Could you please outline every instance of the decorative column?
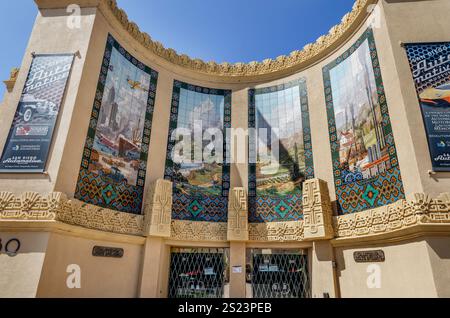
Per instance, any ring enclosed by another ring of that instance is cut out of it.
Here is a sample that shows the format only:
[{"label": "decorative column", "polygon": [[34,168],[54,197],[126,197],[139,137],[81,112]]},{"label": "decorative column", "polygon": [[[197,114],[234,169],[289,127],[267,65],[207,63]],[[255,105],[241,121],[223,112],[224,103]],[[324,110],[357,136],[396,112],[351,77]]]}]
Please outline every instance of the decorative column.
[{"label": "decorative column", "polygon": [[246,190],[243,188],[234,188],[230,193],[229,201],[228,218],[228,231],[227,233],[228,241],[236,241],[240,242],[249,240],[248,217],[248,199]]},{"label": "decorative column", "polygon": [[306,180],[304,184],[303,195],[304,221],[304,236],[305,240],[329,240],[334,238],[332,207],[327,183],[325,181],[317,179]]},{"label": "decorative column", "polygon": [[142,268],[140,280],[139,295],[140,298],[163,298],[167,296],[164,292],[166,282],[169,272],[170,247],[166,245],[164,238],[171,238],[172,206],[172,182],[165,180],[158,180],[151,185],[149,191],[145,206],[144,235],[147,239],[144,249]]},{"label": "decorative column", "polygon": [[150,186],[145,209],[145,213],[144,236],[170,238],[171,234],[172,210],[172,182],[165,180],[158,180]]},{"label": "decorative column", "polygon": [[248,200],[247,191],[243,188],[234,188],[230,193],[229,201],[228,222],[228,231],[227,236],[230,243],[230,281],[229,298],[246,298],[246,242],[249,238],[248,219]]},{"label": "decorative column", "polygon": [[313,270],[311,274],[312,286],[312,298],[318,298],[329,297],[334,298],[339,297],[339,290],[335,271],[334,250],[329,240],[334,238],[332,207],[327,183],[319,179],[311,179],[304,182],[303,196],[304,218],[304,236],[305,240],[314,241],[312,250],[311,261]]}]

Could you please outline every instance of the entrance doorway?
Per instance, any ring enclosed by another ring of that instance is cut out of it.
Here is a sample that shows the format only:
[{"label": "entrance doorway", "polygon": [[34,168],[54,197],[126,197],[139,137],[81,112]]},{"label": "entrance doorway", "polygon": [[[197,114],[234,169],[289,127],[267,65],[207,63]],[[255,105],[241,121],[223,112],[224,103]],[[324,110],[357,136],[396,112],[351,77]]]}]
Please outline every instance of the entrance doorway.
[{"label": "entrance doorway", "polygon": [[221,298],[225,297],[227,284],[229,281],[229,249],[219,248],[197,249],[176,248],[171,250],[171,259],[169,285],[169,298]]},{"label": "entrance doorway", "polygon": [[248,251],[247,256],[247,293],[254,298],[310,298],[311,296],[307,252],[302,250],[283,250],[261,249],[253,249]]}]

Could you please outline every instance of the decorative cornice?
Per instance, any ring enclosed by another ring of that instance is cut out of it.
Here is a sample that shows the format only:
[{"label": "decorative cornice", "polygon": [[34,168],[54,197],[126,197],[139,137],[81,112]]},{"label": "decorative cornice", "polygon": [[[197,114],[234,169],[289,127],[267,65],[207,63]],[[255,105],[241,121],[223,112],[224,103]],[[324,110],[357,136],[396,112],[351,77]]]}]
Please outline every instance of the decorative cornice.
[{"label": "decorative cornice", "polygon": [[206,62],[200,59],[194,59],[184,54],[178,54],[174,49],[166,48],[159,42],[155,41],[146,33],[141,31],[136,23],[129,21],[126,12],[117,6],[116,0],[101,0],[100,6],[110,10],[122,26],[131,36],[152,53],[162,58],[171,63],[188,69],[195,72],[223,77],[240,77],[266,75],[275,74],[284,71],[296,71],[324,57],[335,49],[347,39],[361,22],[369,15],[370,11],[368,9],[370,5],[378,2],[378,0],[356,0],[351,11],[343,17],[341,23],[331,28],[328,34],[320,37],[316,42],[305,46],[302,50],[292,52],[289,56],[280,56],[275,59],[267,59],[261,62],[239,63],[225,63],[219,64],[215,62]]},{"label": "decorative cornice", "polygon": [[8,92],[12,92],[12,91],[14,88],[20,69],[18,68],[13,68],[10,72],[10,77],[9,79],[4,81],[4,83],[6,86]]}]

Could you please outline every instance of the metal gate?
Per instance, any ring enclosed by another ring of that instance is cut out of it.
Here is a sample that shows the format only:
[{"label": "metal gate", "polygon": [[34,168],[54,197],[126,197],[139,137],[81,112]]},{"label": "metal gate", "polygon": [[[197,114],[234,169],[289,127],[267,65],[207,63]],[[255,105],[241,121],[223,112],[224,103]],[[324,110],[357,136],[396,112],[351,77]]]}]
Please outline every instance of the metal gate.
[{"label": "metal gate", "polygon": [[247,280],[250,285],[253,298],[311,298],[307,253],[303,251],[285,250],[287,251],[277,250],[251,250],[249,254],[250,258],[247,267]]},{"label": "metal gate", "polygon": [[229,279],[228,269],[229,249],[172,249],[171,256],[171,260],[169,286],[169,298],[223,298],[225,286]]}]

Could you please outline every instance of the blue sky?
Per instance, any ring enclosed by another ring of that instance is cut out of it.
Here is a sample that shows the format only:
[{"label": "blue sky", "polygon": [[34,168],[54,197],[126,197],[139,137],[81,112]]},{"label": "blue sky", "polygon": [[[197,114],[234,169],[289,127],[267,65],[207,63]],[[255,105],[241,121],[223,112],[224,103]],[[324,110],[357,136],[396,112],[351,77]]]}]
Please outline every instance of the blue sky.
[{"label": "blue sky", "polygon": [[[339,22],[344,14],[351,10],[354,0],[203,0],[118,0],[119,6],[125,9],[130,19],[134,21],[155,40],[162,42],[165,46],[173,48],[180,53],[186,53],[192,57],[221,62],[248,62],[254,60],[260,61],[266,58],[273,58],[301,48],[306,44],[314,41]],[[0,53],[0,80],[8,79],[11,67],[20,66],[37,11],[34,1],[26,0],[7,1],[3,0],[0,3],[0,38],[3,44]],[[0,100],[3,96],[4,84],[0,83]]]}]

